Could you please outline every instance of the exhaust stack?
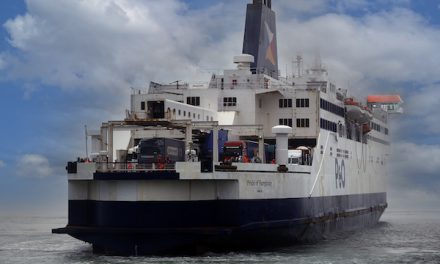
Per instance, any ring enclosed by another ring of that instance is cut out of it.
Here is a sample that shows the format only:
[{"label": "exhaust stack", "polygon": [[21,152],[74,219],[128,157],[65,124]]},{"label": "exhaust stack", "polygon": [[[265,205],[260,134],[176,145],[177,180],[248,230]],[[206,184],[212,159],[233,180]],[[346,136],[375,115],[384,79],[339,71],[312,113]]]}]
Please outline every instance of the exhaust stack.
[{"label": "exhaust stack", "polygon": [[254,74],[259,73],[267,74],[273,78],[278,79],[279,74],[278,67],[277,40],[276,27],[276,17],[275,13],[271,8],[272,4],[272,0],[253,0],[253,3],[247,5],[246,21],[243,45],[243,54],[249,54],[254,56],[255,60],[251,65],[251,69]]}]

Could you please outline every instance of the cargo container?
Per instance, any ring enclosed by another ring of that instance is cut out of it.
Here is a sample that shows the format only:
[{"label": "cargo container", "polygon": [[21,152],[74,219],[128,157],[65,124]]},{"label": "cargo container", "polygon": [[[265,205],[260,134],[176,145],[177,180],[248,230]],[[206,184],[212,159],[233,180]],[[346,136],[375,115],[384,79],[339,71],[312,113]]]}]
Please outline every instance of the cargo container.
[{"label": "cargo container", "polygon": [[138,146],[138,163],[143,164],[149,164],[159,162],[174,163],[178,161],[185,161],[185,142],[181,140],[174,139],[168,138],[151,138],[147,139],[142,139]]},{"label": "cargo container", "polygon": [[[203,172],[212,172],[213,152],[213,133],[211,132],[209,133],[208,133],[201,139],[200,144],[200,148],[199,159],[201,163],[202,171]],[[219,130],[218,133],[218,153],[219,161],[223,160],[222,159],[223,153],[224,147],[223,149],[224,143],[228,141],[228,131],[226,130]]]}]

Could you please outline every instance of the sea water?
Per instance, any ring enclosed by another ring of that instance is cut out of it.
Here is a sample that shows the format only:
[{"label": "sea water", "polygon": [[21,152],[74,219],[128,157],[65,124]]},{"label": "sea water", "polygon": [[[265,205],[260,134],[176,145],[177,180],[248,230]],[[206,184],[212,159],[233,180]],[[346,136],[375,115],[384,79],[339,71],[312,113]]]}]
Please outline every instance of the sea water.
[{"label": "sea water", "polygon": [[0,216],[0,264],[45,263],[49,264],[68,263],[82,263],[86,264],[101,263],[339,263],[431,263],[440,264],[440,212],[427,212],[387,211],[376,226],[355,232],[341,234],[336,237],[311,244],[289,247],[263,252],[242,252],[222,254],[209,253],[199,256],[165,257],[120,257],[97,255],[92,254],[91,246],[66,235],[57,235],[51,234],[51,229],[65,226],[67,218],[47,217],[24,217]]}]

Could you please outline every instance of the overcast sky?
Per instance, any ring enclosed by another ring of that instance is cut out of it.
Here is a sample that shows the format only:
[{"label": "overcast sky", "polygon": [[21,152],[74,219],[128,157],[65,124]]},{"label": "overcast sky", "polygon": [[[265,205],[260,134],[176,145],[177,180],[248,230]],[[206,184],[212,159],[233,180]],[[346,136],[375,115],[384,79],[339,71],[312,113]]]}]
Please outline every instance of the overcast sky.
[{"label": "overcast sky", "polygon": [[[0,211],[13,210],[31,210],[66,214],[67,195],[65,163],[85,153],[83,126],[98,127],[102,121],[123,118],[124,110],[129,107],[130,87],[146,87],[150,81],[169,83],[178,80],[193,82],[207,82],[211,73],[232,67],[232,57],[241,52],[246,4],[251,0],[100,0],[1,0],[0,7],[0,109],[2,123],[0,151]],[[435,0],[273,0],[273,8],[277,13],[278,24],[279,66],[283,75],[292,71],[292,60],[299,53],[309,66],[318,52],[321,56],[324,64],[339,87],[348,87],[352,93],[360,98],[371,93],[400,93],[405,101],[405,115],[394,118],[391,130],[393,141],[393,153],[389,174],[389,198],[390,208],[440,209],[440,51],[440,2]]]}]

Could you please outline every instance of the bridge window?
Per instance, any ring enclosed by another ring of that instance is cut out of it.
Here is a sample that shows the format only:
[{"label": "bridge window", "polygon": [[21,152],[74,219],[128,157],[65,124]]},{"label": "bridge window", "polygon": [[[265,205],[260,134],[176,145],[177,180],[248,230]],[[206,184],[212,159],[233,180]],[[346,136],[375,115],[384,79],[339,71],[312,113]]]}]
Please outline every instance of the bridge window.
[{"label": "bridge window", "polygon": [[381,130],[381,126],[373,122],[371,122],[371,126],[373,130],[380,132],[381,132],[382,128]]},{"label": "bridge window", "polygon": [[200,106],[200,97],[187,97],[187,104],[195,106]]},{"label": "bridge window", "polygon": [[292,106],[292,99],[279,99],[279,107],[282,108],[291,108]]},{"label": "bridge window", "polygon": [[237,106],[237,98],[235,97],[224,97],[223,100],[223,105],[224,107],[228,107]]},{"label": "bridge window", "polygon": [[337,132],[337,124],[333,122],[329,121],[325,119],[320,119],[320,125],[321,129],[323,129],[328,130],[333,132]]},{"label": "bridge window", "polygon": [[323,109],[334,114],[339,116],[344,117],[345,111],[343,107],[338,106],[323,99],[320,99],[320,105],[321,109]]},{"label": "bridge window", "polygon": [[296,99],[296,107],[299,108],[308,108],[309,106],[309,99]]},{"label": "bridge window", "polygon": [[298,119],[296,120],[297,124],[296,126],[299,128],[306,128],[310,127],[310,123],[309,119]]},{"label": "bridge window", "polygon": [[291,127],[293,126],[293,122],[292,119],[288,119],[284,118],[285,119],[279,119],[279,125],[283,125]]}]

